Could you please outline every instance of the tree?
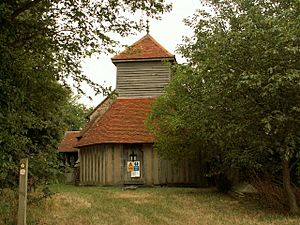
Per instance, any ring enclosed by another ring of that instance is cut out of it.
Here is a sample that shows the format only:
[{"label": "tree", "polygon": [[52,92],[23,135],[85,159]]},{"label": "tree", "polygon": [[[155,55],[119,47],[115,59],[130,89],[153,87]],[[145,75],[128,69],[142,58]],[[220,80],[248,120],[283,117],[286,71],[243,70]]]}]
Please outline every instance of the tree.
[{"label": "tree", "polygon": [[75,97],[70,98],[68,102],[63,108],[64,120],[66,124],[67,128],[67,130],[73,131],[80,130],[85,126],[88,121],[87,118],[88,114],[93,110],[93,108],[89,108],[83,104],[82,103],[78,103],[79,96],[75,96]]},{"label": "tree", "polygon": [[[66,83],[66,78],[72,78],[80,92],[84,92],[80,89],[81,82],[86,82],[92,85],[97,92],[104,92],[107,90],[89,79],[82,73],[80,65],[82,58],[92,55],[93,53],[108,52],[114,52],[115,48],[119,43],[118,38],[142,30],[147,17],[154,17],[158,18],[160,14],[170,10],[171,5],[165,4],[163,0],[143,0],[139,1],[131,0],[107,0],[103,1],[77,0],[58,0],[54,1],[48,0],[4,0],[1,4],[1,18],[0,22],[2,29],[2,45],[8,47],[12,51],[22,47],[28,53],[23,52],[23,57],[30,53],[34,52],[39,53],[43,60],[53,64],[54,68],[58,71],[55,78]],[[16,53],[10,57],[18,57]]]},{"label": "tree", "polygon": [[0,107],[0,188],[16,186],[18,179],[18,163],[20,158],[30,157],[30,175],[39,177],[39,181],[46,181],[51,175],[55,174],[57,143],[61,138],[66,128],[64,109],[67,104],[70,93],[70,89],[67,83],[71,78],[79,92],[84,92],[79,88],[82,81],[92,85],[97,92],[106,92],[107,90],[91,81],[82,73],[80,65],[82,58],[97,52],[112,52],[117,44],[118,37],[127,35],[142,29],[145,16],[155,17],[171,8],[161,0],[143,0],[139,1],[131,0],[110,0],[100,1],[78,0],[5,0],[0,2]]},{"label": "tree", "polygon": [[222,162],[228,165],[235,165],[270,175],[281,174],[283,185],[287,195],[291,213],[298,214],[299,210],[291,184],[291,172],[299,169],[300,125],[300,65],[299,61],[300,51],[300,35],[299,22],[300,5],[299,1],[267,1],[234,0],[222,1],[211,0],[206,2],[213,13],[203,11],[199,11],[197,16],[191,20],[187,21],[188,25],[193,26],[195,32],[193,38],[186,38],[185,44],[181,46],[179,50],[188,60],[188,65],[180,65],[176,68],[170,84],[164,95],[160,97],[155,105],[148,122],[157,139],[156,147],[162,154],[174,156],[197,151],[204,150],[209,156],[220,155]]}]

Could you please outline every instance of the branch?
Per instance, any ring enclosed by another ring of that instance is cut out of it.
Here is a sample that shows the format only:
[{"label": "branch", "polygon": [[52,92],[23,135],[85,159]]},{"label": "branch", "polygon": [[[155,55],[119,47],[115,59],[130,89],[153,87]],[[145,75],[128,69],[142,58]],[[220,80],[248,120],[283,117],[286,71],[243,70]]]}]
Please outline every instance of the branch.
[{"label": "branch", "polygon": [[12,16],[10,17],[13,19],[14,19],[22,13],[38,4],[44,0],[33,0],[31,1],[30,1],[24,4],[20,8],[13,12]]}]

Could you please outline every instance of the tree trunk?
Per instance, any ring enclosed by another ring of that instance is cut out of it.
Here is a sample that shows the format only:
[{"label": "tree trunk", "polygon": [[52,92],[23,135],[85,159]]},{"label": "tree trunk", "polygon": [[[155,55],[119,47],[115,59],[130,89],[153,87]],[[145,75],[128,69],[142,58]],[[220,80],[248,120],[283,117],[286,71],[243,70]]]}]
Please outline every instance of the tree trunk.
[{"label": "tree trunk", "polygon": [[296,198],[291,186],[290,178],[289,161],[289,160],[284,159],[282,163],[283,168],[283,183],[284,189],[286,192],[288,199],[288,201],[290,209],[290,213],[293,214],[298,214],[300,213],[299,208],[297,204]]}]

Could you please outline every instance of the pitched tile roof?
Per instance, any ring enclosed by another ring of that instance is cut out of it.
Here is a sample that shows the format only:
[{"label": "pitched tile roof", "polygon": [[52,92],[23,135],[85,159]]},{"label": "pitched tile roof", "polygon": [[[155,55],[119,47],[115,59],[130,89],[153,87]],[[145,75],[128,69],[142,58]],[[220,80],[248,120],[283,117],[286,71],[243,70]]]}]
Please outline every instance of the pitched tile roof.
[{"label": "pitched tile roof", "polygon": [[77,138],[81,138],[84,134],[91,126],[91,125],[95,123],[95,121],[105,113],[113,102],[114,101],[112,98],[106,97],[101,103],[97,105],[91,113],[87,116],[89,120],[89,121],[85,126],[79,133],[77,137]]},{"label": "pitched tile roof", "polygon": [[156,98],[119,98],[114,101],[110,107],[102,117],[95,121],[93,125],[83,134],[82,138],[78,141],[77,147],[79,147],[96,144],[107,143],[153,143],[154,139],[153,135],[147,130],[144,123],[150,110],[151,110],[150,105]]},{"label": "pitched tile roof", "polygon": [[175,59],[175,56],[173,55],[169,52],[154,39],[151,35],[147,34],[139,40],[129,47],[117,55],[112,58],[112,61],[125,60],[147,59],[154,59],[169,58]]},{"label": "pitched tile roof", "polygon": [[78,150],[74,148],[76,147],[77,141],[78,141],[76,137],[79,135],[80,131],[67,131],[64,136],[64,137],[59,145],[58,150],[60,152],[75,152]]}]

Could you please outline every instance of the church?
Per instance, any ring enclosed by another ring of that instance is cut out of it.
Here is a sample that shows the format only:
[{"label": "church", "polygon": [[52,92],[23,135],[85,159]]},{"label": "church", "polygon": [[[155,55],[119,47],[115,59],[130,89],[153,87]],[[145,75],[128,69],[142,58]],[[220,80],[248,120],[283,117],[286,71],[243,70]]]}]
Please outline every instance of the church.
[{"label": "church", "polygon": [[160,157],[153,147],[155,140],[154,136],[149,132],[145,126],[145,121],[151,109],[151,105],[162,92],[170,80],[170,70],[167,63],[176,63],[175,56],[169,52],[162,46],[149,34],[147,34],[122,52],[112,58],[112,63],[116,66],[117,75],[116,90],[118,97],[114,99],[108,98],[104,99],[93,111],[88,117],[89,121],[85,128],[76,136],[78,140],[75,146],[78,150],[80,162],[80,185],[145,185],[149,186],[158,185],[168,185],[201,186],[205,183],[204,172],[200,156],[192,160],[187,160],[177,165]]}]

